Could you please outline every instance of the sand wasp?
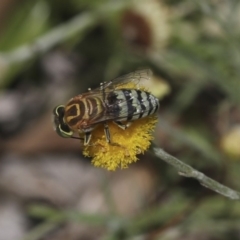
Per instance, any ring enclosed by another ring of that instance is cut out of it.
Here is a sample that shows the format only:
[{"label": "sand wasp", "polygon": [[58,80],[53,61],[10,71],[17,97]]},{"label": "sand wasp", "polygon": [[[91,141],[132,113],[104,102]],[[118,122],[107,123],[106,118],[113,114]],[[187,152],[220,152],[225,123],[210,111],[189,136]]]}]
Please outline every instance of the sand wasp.
[{"label": "sand wasp", "polygon": [[[112,121],[124,130],[129,127],[132,121],[154,114],[159,109],[159,102],[157,98],[148,92],[138,88],[140,81],[144,79],[147,80],[151,77],[152,73],[150,69],[144,69],[135,71],[112,80],[112,81],[101,83],[100,87],[78,95],[69,100],[69,101],[65,106],[63,105],[56,106],[53,111],[54,129],[61,137],[83,139],[78,137],[74,137],[74,132],[84,133],[84,144],[85,146],[89,144],[92,130],[99,124],[104,124],[104,130],[107,142],[111,142],[110,132],[108,126],[108,121]],[[135,88],[127,88],[125,84],[134,83]]]}]

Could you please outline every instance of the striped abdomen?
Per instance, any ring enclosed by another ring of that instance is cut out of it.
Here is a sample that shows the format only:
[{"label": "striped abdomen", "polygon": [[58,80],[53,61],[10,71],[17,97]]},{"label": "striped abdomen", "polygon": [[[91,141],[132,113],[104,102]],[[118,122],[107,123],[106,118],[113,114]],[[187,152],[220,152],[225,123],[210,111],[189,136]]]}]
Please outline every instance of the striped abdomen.
[{"label": "striped abdomen", "polygon": [[146,91],[134,89],[122,89],[120,90],[116,90],[108,94],[107,99],[108,110],[109,114],[113,116],[114,120],[125,121],[129,121],[134,120],[148,116],[153,114],[157,111],[159,107],[159,103],[158,99]]},{"label": "striped abdomen", "polygon": [[71,99],[65,107],[65,121],[71,129],[86,129],[90,126],[97,122],[104,116],[105,110],[104,104],[101,96],[92,96],[89,94],[88,96],[80,95],[75,97]]}]

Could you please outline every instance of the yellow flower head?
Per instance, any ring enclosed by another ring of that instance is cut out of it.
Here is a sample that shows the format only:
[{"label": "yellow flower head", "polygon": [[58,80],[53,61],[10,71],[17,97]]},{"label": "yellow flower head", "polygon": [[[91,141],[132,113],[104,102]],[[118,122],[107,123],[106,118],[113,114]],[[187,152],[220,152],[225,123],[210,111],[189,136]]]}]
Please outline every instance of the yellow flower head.
[{"label": "yellow flower head", "polygon": [[93,157],[92,162],[94,166],[106,168],[108,170],[116,170],[117,167],[123,168],[127,168],[128,164],[132,163],[137,161],[138,159],[136,155],[142,153],[148,149],[153,138],[152,133],[155,127],[157,120],[156,116],[150,116],[145,118],[137,120],[132,123],[130,127],[125,130],[122,129],[112,122],[109,122],[109,128],[111,135],[111,143],[109,144],[106,140],[104,132],[104,127],[101,125],[96,128],[92,133],[92,137],[90,145],[84,147],[83,154],[88,157]]},{"label": "yellow flower head", "polygon": [[[118,168],[127,168],[129,164],[138,160],[137,155],[145,152],[149,147],[153,138],[152,133],[155,127],[157,120],[156,115],[152,115],[144,118],[133,121],[129,127],[125,130],[122,129],[113,122],[108,122],[109,129],[111,136],[111,143],[106,142],[106,137],[104,133],[104,128],[103,124],[96,127],[92,132],[92,137],[91,141],[89,145],[83,147],[83,152],[84,156],[91,157],[93,165],[97,167],[102,167],[108,170],[115,170]],[[132,88],[136,87],[131,82],[130,84],[126,84],[125,88]]]}]

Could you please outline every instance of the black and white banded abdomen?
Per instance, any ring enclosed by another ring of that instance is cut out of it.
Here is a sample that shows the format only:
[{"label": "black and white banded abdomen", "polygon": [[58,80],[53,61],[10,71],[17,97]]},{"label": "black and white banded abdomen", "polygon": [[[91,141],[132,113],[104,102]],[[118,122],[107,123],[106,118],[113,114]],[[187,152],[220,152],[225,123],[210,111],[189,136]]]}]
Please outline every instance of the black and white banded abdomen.
[{"label": "black and white banded abdomen", "polygon": [[111,115],[112,113],[115,119],[116,117],[116,120],[123,121],[130,121],[146,117],[155,113],[156,113],[159,107],[159,100],[154,96],[148,92],[142,90],[134,89],[119,89],[121,90],[116,90],[108,94],[107,99],[108,110]]}]

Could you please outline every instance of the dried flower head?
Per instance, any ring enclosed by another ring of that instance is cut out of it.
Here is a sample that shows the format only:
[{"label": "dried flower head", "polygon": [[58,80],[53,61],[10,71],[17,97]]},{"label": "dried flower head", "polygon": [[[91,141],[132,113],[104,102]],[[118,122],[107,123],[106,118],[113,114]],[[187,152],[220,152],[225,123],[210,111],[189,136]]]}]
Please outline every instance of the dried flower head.
[{"label": "dried flower head", "polygon": [[124,12],[122,16],[121,23],[123,37],[127,44],[133,47],[144,50],[148,50],[152,49],[156,50],[165,46],[169,37],[168,13],[164,5],[158,1],[154,0],[133,0],[131,7]]}]

